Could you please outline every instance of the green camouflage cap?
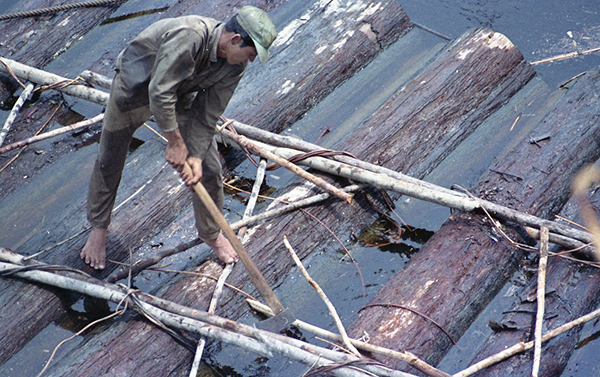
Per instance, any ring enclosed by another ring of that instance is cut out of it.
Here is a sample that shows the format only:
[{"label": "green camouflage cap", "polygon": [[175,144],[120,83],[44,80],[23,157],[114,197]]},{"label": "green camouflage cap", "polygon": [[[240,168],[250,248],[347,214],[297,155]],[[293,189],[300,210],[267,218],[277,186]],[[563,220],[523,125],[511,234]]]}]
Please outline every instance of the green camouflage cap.
[{"label": "green camouflage cap", "polygon": [[259,59],[263,64],[268,58],[269,54],[268,50],[275,39],[277,35],[276,28],[265,11],[253,6],[244,6],[238,11],[237,20],[240,25],[249,35],[254,42]]}]

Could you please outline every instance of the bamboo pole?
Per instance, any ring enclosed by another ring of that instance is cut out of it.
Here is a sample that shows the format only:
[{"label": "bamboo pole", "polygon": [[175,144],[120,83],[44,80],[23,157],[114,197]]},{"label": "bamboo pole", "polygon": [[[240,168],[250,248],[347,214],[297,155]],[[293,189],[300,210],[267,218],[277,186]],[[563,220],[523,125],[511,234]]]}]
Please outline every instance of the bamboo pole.
[{"label": "bamboo pole", "polygon": [[537,311],[535,327],[534,352],[534,360],[532,370],[532,377],[538,377],[541,357],[542,333],[545,302],[545,286],[546,268],[548,257],[548,252],[549,232],[546,227],[542,227],[540,231],[540,253],[538,273],[537,302]]},{"label": "bamboo pole", "polygon": [[[271,333],[216,316],[216,315],[190,308],[140,292],[122,288],[90,278],[75,278],[41,270],[18,271],[22,266],[4,262],[0,262],[0,273],[12,272],[14,276],[65,289],[113,302],[119,302],[129,295],[136,297],[136,305],[152,316],[161,320],[165,325],[191,332],[239,346],[261,355],[270,356],[275,352],[294,359],[309,365],[328,365],[333,362],[342,363],[357,361],[356,357],[337,352],[280,335]],[[393,370],[377,365],[360,366],[367,371],[381,376],[400,377],[416,377],[409,374]],[[333,371],[336,375],[347,376],[365,376],[365,373],[344,366]]]},{"label": "bamboo pole", "polygon": [[[66,81],[67,79],[58,75],[25,65],[8,58],[0,57],[0,59],[6,66],[0,64],[0,71],[9,73],[8,66],[19,78],[42,85],[55,85]],[[105,106],[107,103],[109,94],[103,91],[81,85],[71,85],[58,88],[57,89],[72,96]]]},{"label": "bamboo pole", "polygon": [[71,125],[59,128],[58,129],[41,134],[19,141],[6,145],[0,148],[0,155],[8,152],[17,148],[29,145],[52,137],[71,131],[89,126],[102,121],[104,114],[102,113],[92,118],[75,123]]},{"label": "bamboo pole", "polygon": [[339,331],[342,338],[342,342],[346,348],[356,356],[361,357],[359,352],[350,341],[343,324],[337,313],[337,311],[325,293],[314,279],[312,279],[299,258],[293,249],[286,236],[284,236],[283,239],[284,244],[290,253],[295,263],[300,270],[302,274],[309,283],[317,292],[327,307]]},{"label": "bamboo pole", "polygon": [[[428,364],[411,353],[407,351],[400,352],[375,345],[370,343],[366,343],[356,339],[350,339],[350,342],[356,347],[367,352],[404,361],[405,362],[430,377],[450,377],[450,375]],[[301,330],[306,331],[321,337],[336,341],[342,341],[341,335],[332,332],[297,319],[291,325],[297,327]],[[267,306],[255,300],[247,299],[248,304],[255,310],[270,317],[274,315],[271,309]]]},{"label": "bamboo pole", "polygon": [[30,96],[35,86],[35,85],[30,83],[26,87],[22,92],[19,97],[15,103],[6,120],[0,133],[0,146],[2,145],[7,135],[15,120],[18,113],[25,102]]}]

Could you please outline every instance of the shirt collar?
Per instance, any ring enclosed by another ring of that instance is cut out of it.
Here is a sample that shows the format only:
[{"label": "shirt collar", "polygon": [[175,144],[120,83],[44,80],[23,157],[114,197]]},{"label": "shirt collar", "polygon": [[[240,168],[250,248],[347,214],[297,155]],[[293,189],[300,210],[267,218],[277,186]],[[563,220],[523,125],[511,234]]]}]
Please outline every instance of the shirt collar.
[{"label": "shirt collar", "polygon": [[208,59],[212,62],[216,62],[218,58],[217,56],[218,44],[221,37],[224,26],[224,23],[219,23],[210,35],[209,40],[209,46],[211,46],[210,54]]}]

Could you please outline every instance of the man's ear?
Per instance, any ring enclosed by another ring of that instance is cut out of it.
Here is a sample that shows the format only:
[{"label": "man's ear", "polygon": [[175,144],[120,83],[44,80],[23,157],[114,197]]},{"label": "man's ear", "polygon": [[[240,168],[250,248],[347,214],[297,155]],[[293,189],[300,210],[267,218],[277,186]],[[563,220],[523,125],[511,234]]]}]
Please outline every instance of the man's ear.
[{"label": "man's ear", "polygon": [[242,42],[242,38],[240,34],[234,34],[230,39],[231,43],[234,45],[236,45]]}]

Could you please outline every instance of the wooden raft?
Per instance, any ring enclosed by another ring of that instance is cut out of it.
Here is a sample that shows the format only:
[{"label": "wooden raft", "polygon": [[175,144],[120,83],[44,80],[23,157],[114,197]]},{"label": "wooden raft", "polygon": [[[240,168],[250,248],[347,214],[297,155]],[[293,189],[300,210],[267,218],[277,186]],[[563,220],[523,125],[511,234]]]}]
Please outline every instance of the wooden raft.
[{"label": "wooden raft", "polygon": [[[450,49],[440,56],[434,72],[427,69],[408,86],[412,88],[422,89],[417,83],[429,75],[440,74],[441,66],[448,68],[445,83],[439,84],[439,88],[430,92],[430,97],[443,96],[453,100],[459,110],[450,114],[444,107],[437,115],[446,122],[457,123],[468,113],[457,104],[468,102],[475,109],[493,103],[488,112],[501,104],[494,102],[493,98],[515,92],[530,79],[532,74],[530,70],[515,78],[508,73],[523,64],[521,54],[514,54],[514,46],[507,49],[492,49],[480,42],[478,52],[471,57],[485,59],[488,53],[503,55],[513,63],[500,66],[499,70],[483,75],[476,71],[469,71],[470,59],[456,59],[463,49],[463,44],[472,47],[478,46],[476,40],[483,41],[490,32],[481,30],[469,33]],[[252,230],[252,235],[245,246],[255,262],[270,283],[275,287],[282,283],[284,277],[292,268],[292,263],[283,246],[281,238],[285,233],[301,258],[311,253],[316,245],[322,247],[331,241],[329,233],[314,222],[307,221],[304,214],[292,214],[268,222]],[[187,368],[190,354],[166,335],[142,321],[119,325],[118,333],[122,336],[118,340],[108,333],[100,334],[91,341],[98,350],[98,345],[110,342],[113,352],[122,353],[134,346],[151,349],[160,349],[160,355],[170,354],[171,362],[153,366],[153,370],[143,370],[152,375],[162,375],[170,373],[181,373]],[[358,230],[372,221],[373,213],[362,201],[353,206],[329,200],[324,205],[311,208],[310,212],[332,227],[333,231],[341,235],[350,225]],[[193,307],[207,304],[212,290],[196,277],[185,277],[170,285],[164,293],[164,297]],[[450,73],[461,68],[465,69],[464,84],[476,79],[487,80],[503,90],[472,99],[472,93],[466,90],[460,91],[452,84],[454,79]],[[77,368],[90,371],[90,375],[108,366],[98,362],[98,355],[80,349],[71,359],[81,360],[77,365],[64,363],[56,366],[58,375],[67,375]],[[420,133],[427,134],[436,132],[439,137],[448,141],[443,147],[452,149],[468,132],[458,127],[440,127],[433,122],[423,123]],[[240,318],[248,309],[243,299],[229,292],[221,300],[222,308],[217,312],[228,318]],[[247,283],[247,275],[241,266],[237,266],[228,280],[231,284],[246,289],[252,294],[256,294]],[[414,153],[406,154],[403,161],[408,160],[419,167],[419,174],[423,174],[433,168],[427,164],[418,164],[428,153],[424,148]],[[110,366],[116,372],[127,373],[133,365],[127,360],[112,360]],[[386,125],[372,129],[372,137],[376,138],[378,132],[387,132],[387,127],[399,122],[398,130],[403,123],[390,115]],[[390,143],[378,145],[377,150],[382,151],[386,148],[401,148],[403,138],[392,138]],[[195,269],[200,272],[216,274],[214,263],[208,262]],[[304,195],[309,195],[303,187],[298,190],[292,190],[285,196],[295,200]],[[352,150],[359,149],[363,141],[354,136],[354,144],[347,142],[342,147]],[[427,99],[411,103],[416,107],[403,110],[408,114],[419,111],[423,103],[428,103]],[[478,126],[474,121],[485,118],[485,110],[481,110],[482,114],[463,126],[472,130]],[[396,169],[401,159],[394,159],[387,163],[388,167]],[[510,83],[498,82],[497,77],[506,77]],[[455,64],[444,65],[440,62],[447,58]],[[149,338],[148,332],[159,335]],[[405,93],[402,98],[411,97],[410,93]],[[387,103],[380,111],[386,111]],[[461,93],[465,94],[465,98],[459,98]],[[429,114],[432,119],[437,114]]]}]

